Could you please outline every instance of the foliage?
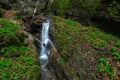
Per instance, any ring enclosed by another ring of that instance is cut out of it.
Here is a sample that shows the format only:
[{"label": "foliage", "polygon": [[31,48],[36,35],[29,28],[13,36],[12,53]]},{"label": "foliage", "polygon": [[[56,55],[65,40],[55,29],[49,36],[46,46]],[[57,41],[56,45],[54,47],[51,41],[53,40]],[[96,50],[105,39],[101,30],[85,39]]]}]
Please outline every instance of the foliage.
[{"label": "foliage", "polygon": [[57,14],[58,14],[62,16],[64,16],[65,11],[70,7],[70,0],[55,0],[53,3],[48,5],[47,10],[48,14],[50,12],[56,12],[57,10]]},{"label": "foliage", "polygon": [[7,34],[12,36],[13,34],[14,36],[14,32],[19,29],[19,25],[14,23],[15,22],[11,22],[11,21],[6,19],[0,18],[0,26],[1,24],[0,29],[0,37],[5,36]]},{"label": "foliage", "polygon": [[120,3],[119,3],[114,0],[109,6],[107,10],[108,12],[110,17],[114,17],[119,14],[120,14],[119,10],[120,12]]},{"label": "foliage", "polygon": [[58,5],[59,7],[59,11],[60,9],[59,14],[62,15],[63,15],[67,9],[68,9],[70,4],[69,5],[69,0],[61,0]]},{"label": "foliage", "polygon": [[[69,51],[68,48],[69,46],[70,48],[73,38],[73,36],[77,34],[78,30],[78,29],[74,27],[77,27],[78,25],[82,25],[81,24],[72,20],[69,19],[65,20],[62,22],[61,23],[63,24],[58,25],[61,27],[59,28],[60,27],[55,28],[58,30],[54,32],[57,33],[58,38],[59,36],[59,41],[61,44],[61,46],[59,45],[60,46],[59,49],[63,49],[61,52],[62,59],[61,57],[61,60],[60,58],[61,62],[65,62],[71,57],[74,52],[75,51],[70,51],[68,55],[66,52]],[[58,18],[60,17],[57,17],[53,20],[58,21],[62,21]],[[62,32],[62,30],[68,31],[66,32]],[[63,44],[67,44],[63,46],[62,47]]]},{"label": "foliage", "polygon": [[117,40],[116,44],[115,45],[116,47],[120,47],[120,40]]},{"label": "foliage", "polygon": [[102,0],[89,0],[91,1],[84,0],[80,0],[80,2],[81,6],[85,8],[91,15],[92,13],[92,15],[96,13],[98,8],[99,8],[100,4],[100,1]]},{"label": "foliage", "polygon": [[59,11],[58,12],[58,14],[62,16],[64,16],[65,12],[72,9],[77,8],[75,9],[80,9],[81,7],[88,11],[89,13],[93,15],[94,14],[95,14],[97,9],[99,8],[100,2],[102,0],[93,0],[89,1],[85,0],[55,0],[53,3],[48,5],[48,11],[50,11],[50,10],[54,12],[53,10]]},{"label": "foliage", "polygon": [[112,52],[112,54],[115,60],[120,60],[120,52]]},{"label": "foliage", "polygon": [[0,60],[0,68],[9,67],[10,67],[10,66],[12,63],[12,58],[7,59],[9,60]]},{"label": "foliage", "polygon": [[[36,59],[35,60],[35,56],[32,56],[33,54],[32,55],[33,51],[28,47],[23,45],[23,46],[10,45],[12,46],[4,47],[0,50],[0,59],[1,57],[0,64],[0,72],[1,76],[0,74],[0,79],[7,79],[5,80],[12,79],[19,79],[17,80],[21,79],[25,79],[24,78],[28,80],[32,77],[29,76],[34,76],[31,78],[36,79],[40,78],[39,77],[38,74],[39,76],[40,72],[39,70],[37,74],[36,73],[35,75],[36,71],[35,72],[33,71],[37,69],[40,70],[40,69],[39,65],[35,63]],[[19,56],[15,56],[17,55],[19,54]]]},{"label": "foliage", "polygon": [[[4,19],[0,18],[0,73],[0,80],[25,80],[23,79],[28,80],[39,80],[40,76],[40,68],[39,63],[36,62],[36,57],[37,53],[27,46],[28,45],[23,44],[24,40],[24,33],[21,33],[19,29],[20,29],[19,25],[9,20]],[[1,43],[5,43],[3,44],[1,44]]]},{"label": "foliage", "polygon": [[99,72],[107,73],[110,77],[116,76],[116,73],[114,71],[115,68],[110,65],[108,60],[105,58],[101,58],[99,61],[99,63],[96,70]]},{"label": "foliage", "polygon": [[[19,45],[23,43],[20,41],[22,39],[20,36],[22,35],[18,33],[18,31],[20,28],[21,27],[17,24],[13,22],[11,22],[11,21],[6,19],[0,18],[0,38],[4,43],[5,41],[6,45],[17,44]],[[23,35],[23,37],[24,37],[24,36]],[[4,46],[5,46],[5,45],[4,44]],[[20,39],[20,38],[21,38],[21,39]]]},{"label": "foliage", "polygon": [[117,47],[113,46],[111,49],[112,52],[116,52],[117,51]]},{"label": "foliage", "polygon": [[[1,48],[0,52],[1,52],[1,55],[3,55],[4,57],[12,57],[13,56],[13,57],[16,57],[16,56],[19,57],[20,55],[24,55],[24,54],[27,55],[27,53],[29,53],[33,51],[28,47],[27,46],[16,46],[16,45],[10,45],[10,46],[6,46],[6,47]],[[26,54],[25,53],[26,53]]]},{"label": "foliage", "polygon": [[[56,45],[57,49],[61,56],[58,58],[60,58],[59,62],[63,67],[67,74],[75,78],[77,77],[76,74],[77,71],[82,73],[78,73],[83,77],[81,80],[89,79],[93,80],[93,78],[88,78],[90,76],[94,77],[99,75],[101,78],[105,79],[109,79],[119,77],[119,75],[116,70],[118,70],[119,66],[120,65],[115,63],[118,62],[119,62],[120,58],[119,47],[119,38],[111,34],[106,33],[97,28],[98,27],[92,26],[86,27],[75,21],[68,19],[64,19],[57,16],[54,18],[55,24],[55,31]],[[99,72],[96,74],[94,74],[97,71],[88,71],[92,68],[97,68],[95,69]],[[98,65],[94,65],[92,66],[91,64],[97,63],[98,61]],[[101,60],[97,61],[99,57],[100,59]],[[91,72],[93,74],[95,75],[90,75]],[[84,75],[83,73],[82,71],[84,71]],[[84,77],[88,76],[87,78],[86,78]],[[106,57],[104,58],[101,57]],[[89,65],[88,63],[89,60]],[[99,54],[100,53],[102,54]]]},{"label": "foliage", "polygon": [[32,65],[34,62],[33,58],[30,56],[20,56],[19,59],[25,63],[26,62],[30,65]]},{"label": "foliage", "polygon": [[21,13],[15,13],[14,15],[14,19],[21,19],[22,18],[20,14]]}]

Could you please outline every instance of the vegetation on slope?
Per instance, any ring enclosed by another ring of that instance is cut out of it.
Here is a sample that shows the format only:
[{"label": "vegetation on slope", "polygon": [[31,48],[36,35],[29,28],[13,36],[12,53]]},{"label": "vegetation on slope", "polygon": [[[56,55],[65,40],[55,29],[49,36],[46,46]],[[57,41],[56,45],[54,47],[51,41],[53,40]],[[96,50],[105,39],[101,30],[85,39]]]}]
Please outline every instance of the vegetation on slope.
[{"label": "vegetation on slope", "polygon": [[109,0],[111,1],[105,0],[54,0],[53,2],[48,4],[47,12],[49,13],[51,12],[65,18],[68,18],[79,21],[81,24],[88,25],[94,24],[98,26],[101,30],[103,30],[107,32],[109,32],[118,36],[120,35],[119,30],[120,32],[120,26],[119,28],[120,24],[120,1],[118,0]]},{"label": "vegetation on slope", "polygon": [[5,20],[7,19],[0,18],[0,80],[15,80],[13,79],[18,80],[39,80],[40,76],[40,68],[37,58],[37,53],[26,45],[24,43],[25,36],[24,33],[20,32],[20,26],[18,24],[14,24],[16,23],[9,21],[11,20]]},{"label": "vegetation on slope", "polygon": [[54,19],[55,23],[55,30],[56,46],[61,56],[60,58],[59,56],[59,64],[63,66],[62,67],[67,77],[74,80],[82,80],[89,79],[93,80],[102,79],[106,80],[107,79],[115,80],[120,79],[120,57],[120,39],[115,36],[112,35],[99,30],[100,29],[91,26],[87,27],[84,26],[77,22],[73,21],[69,19],[65,20],[65,19],[59,17],[55,17]]}]

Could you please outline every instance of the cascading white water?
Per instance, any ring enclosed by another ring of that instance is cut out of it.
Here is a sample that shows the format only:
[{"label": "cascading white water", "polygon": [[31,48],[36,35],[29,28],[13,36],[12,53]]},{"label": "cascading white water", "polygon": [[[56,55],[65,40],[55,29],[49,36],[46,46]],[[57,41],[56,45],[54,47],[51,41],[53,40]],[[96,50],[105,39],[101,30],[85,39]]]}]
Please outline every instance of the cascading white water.
[{"label": "cascading white water", "polygon": [[43,22],[42,26],[42,30],[41,45],[41,49],[39,59],[40,57],[41,68],[42,72],[41,70],[41,80],[57,80],[57,78],[52,68],[51,69],[49,64],[49,67],[47,66],[49,63],[49,60],[50,50],[54,45],[50,38],[48,37],[52,37],[51,38],[53,37],[49,35],[50,20],[45,20],[47,21]]},{"label": "cascading white water", "polygon": [[42,27],[42,31],[41,44],[41,50],[40,55],[39,59],[40,57],[41,69],[44,70],[45,70],[47,65],[49,61],[50,48],[51,49],[53,45],[53,44],[51,40],[49,38],[49,31],[50,21],[49,20],[45,20],[47,21],[43,22]]}]

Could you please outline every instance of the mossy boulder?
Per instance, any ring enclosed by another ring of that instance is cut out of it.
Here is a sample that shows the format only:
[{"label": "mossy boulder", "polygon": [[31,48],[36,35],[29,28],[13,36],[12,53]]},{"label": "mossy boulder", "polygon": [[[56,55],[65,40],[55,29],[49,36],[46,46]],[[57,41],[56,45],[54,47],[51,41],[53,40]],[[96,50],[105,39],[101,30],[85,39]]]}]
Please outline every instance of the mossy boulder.
[{"label": "mossy boulder", "polygon": [[37,51],[35,50],[33,46],[34,45],[33,43],[33,39],[31,43],[29,39],[28,41],[27,39],[28,43],[24,42],[27,38],[28,40],[28,34],[25,34],[25,32],[21,30],[20,25],[17,24],[9,20],[0,18],[0,59],[1,57],[0,64],[0,79],[3,80],[15,79],[19,80],[23,79],[21,80],[39,80],[40,78],[41,71],[39,62],[38,55]]},{"label": "mossy boulder", "polygon": [[[51,58],[50,62],[53,67],[55,70],[60,80],[84,80],[91,79],[89,80],[106,79],[118,79],[119,75],[119,64],[117,65],[115,64],[119,62],[120,61],[114,61],[115,59],[113,55],[112,57],[111,47],[114,46],[119,39],[117,37],[110,35],[112,34],[107,34],[101,31],[97,28],[91,27],[86,27],[75,21],[73,21],[69,19],[65,20],[65,19],[59,17],[55,17],[54,19],[55,23],[54,29],[55,41],[55,45],[57,49],[53,49],[51,53]],[[104,62],[99,61],[105,58],[107,64],[104,64]],[[119,46],[116,51],[119,52],[118,48],[120,48]],[[109,65],[109,67],[107,66],[105,65]],[[107,67],[107,71],[106,69],[105,67]],[[103,65],[101,66],[99,66],[99,65]],[[104,68],[104,72],[103,70]]]}]

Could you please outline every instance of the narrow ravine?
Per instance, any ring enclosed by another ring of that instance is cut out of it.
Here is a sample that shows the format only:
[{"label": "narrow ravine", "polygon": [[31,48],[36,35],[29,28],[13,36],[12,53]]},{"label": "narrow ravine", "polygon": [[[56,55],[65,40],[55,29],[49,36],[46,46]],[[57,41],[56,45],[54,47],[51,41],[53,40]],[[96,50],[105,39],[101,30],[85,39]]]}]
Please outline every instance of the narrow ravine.
[{"label": "narrow ravine", "polygon": [[47,21],[43,22],[42,26],[42,30],[41,43],[40,45],[41,47],[39,59],[40,59],[41,69],[42,70],[41,75],[41,80],[57,80],[57,79],[54,73],[54,70],[50,67],[49,62],[50,50],[54,45],[52,40],[50,40],[49,31],[50,24],[50,20],[45,20]]}]

